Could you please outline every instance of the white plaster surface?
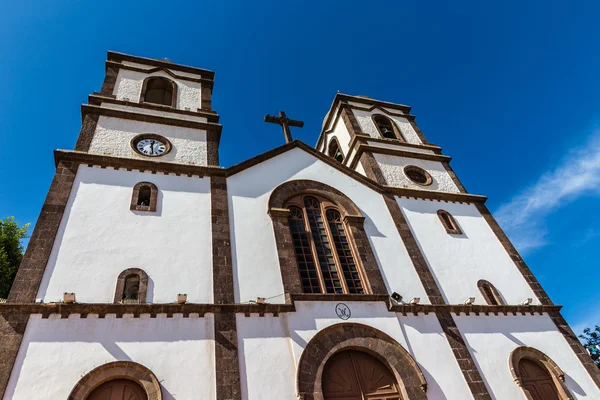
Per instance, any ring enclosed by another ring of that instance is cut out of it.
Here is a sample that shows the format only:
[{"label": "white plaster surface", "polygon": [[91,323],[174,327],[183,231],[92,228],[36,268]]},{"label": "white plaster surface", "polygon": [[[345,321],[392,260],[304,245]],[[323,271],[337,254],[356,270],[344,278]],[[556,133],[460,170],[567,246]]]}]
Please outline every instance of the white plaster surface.
[{"label": "white plaster surface", "polygon": [[[440,191],[454,193],[459,193],[459,190],[448,173],[440,162],[402,157],[394,155],[382,154],[374,154],[375,159],[379,165],[388,185],[390,186],[407,188],[421,190]],[[415,165],[427,171],[432,177],[432,184],[428,186],[421,186],[411,181],[404,173],[404,167],[408,165]]]},{"label": "white plaster surface", "polygon": [[[489,226],[474,205],[396,197],[397,201],[401,208],[425,258],[447,302],[451,304],[462,304],[467,297],[476,297],[475,304],[486,304],[477,287],[478,280],[485,279],[493,284],[507,304],[519,304],[527,298],[533,298],[533,304],[541,304]],[[463,235],[451,235],[446,232],[439,219],[436,212],[441,209],[447,211],[454,217],[463,232]]]},{"label": "white plaster surface", "polygon": [[173,81],[177,84],[177,101],[176,108],[184,110],[186,108],[192,110],[196,110],[201,107],[201,84],[196,82],[192,82],[172,77],[163,71],[154,72],[150,74],[123,69],[120,68],[113,93],[118,100],[130,99],[128,101],[139,102],[144,79],[150,76],[161,76],[169,79]]},{"label": "white plaster surface", "polygon": [[164,136],[173,144],[170,152],[164,156],[151,158],[157,161],[174,162],[184,164],[207,165],[207,134],[205,130],[201,130],[132,120],[100,116],[97,125],[93,138],[90,145],[89,152],[93,154],[110,155],[120,157],[149,159],[139,154],[132,149],[130,144],[132,139],[141,133],[152,133]]},{"label": "white plaster surface", "polygon": [[119,110],[141,114],[159,116],[197,122],[207,122],[207,118],[191,115],[179,114],[167,111],[160,111],[119,104],[103,103],[101,107],[112,109]]},{"label": "white plaster surface", "polygon": [[422,144],[422,143],[414,129],[408,120],[405,118],[383,114],[378,110],[376,109],[372,111],[366,111],[354,109],[353,111],[360,126],[363,132],[374,138],[382,138],[375,124],[372,120],[372,115],[379,114],[385,115],[395,123],[408,143],[415,144]]},{"label": "white plaster surface", "polygon": [[514,382],[508,366],[510,353],[516,348],[522,346],[530,346],[546,354],[565,372],[565,383],[575,399],[600,399],[600,392],[595,385],[569,346],[548,315],[508,316],[501,315],[497,316],[472,315],[468,316],[463,314],[454,318],[483,376],[491,395],[494,400],[504,400],[525,399],[523,392]]},{"label": "white plaster surface", "polygon": [[228,178],[229,214],[231,224],[235,295],[238,302],[245,302],[261,297],[275,297],[269,301],[273,303],[284,303],[283,288],[272,223],[267,213],[269,196],[273,190],[284,182],[300,179],[314,180],[328,185],[346,194],[358,207],[365,217],[365,228],[389,292],[397,291],[407,298],[420,297],[425,302],[426,296],[417,274],[381,195],[334,168],[326,164],[300,149],[296,148],[250,168]]},{"label": "white plaster surface", "polygon": [[383,303],[371,303],[345,302],[351,308],[352,316],[348,321],[340,320],[335,313],[335,302],[296,302],[297,311],[286,315],[258,317],[254,315],[248,318],[238,315],[237,324],[242,370],[241,376],[243,399],[254,400],[267,399],[295,400],[297,376],[297,367],[301,356],[309,341],[320,331],[332,325],[340,323],[358,323],[371,326],[390,336],[406,349],[416,360],[428,383],[428,399],[445,400],[473,399],[467,385],[438,322],[434,315],[402,316],[389,312]]},{"label": "white plaster surface", "polygon": [[170,319],[160,315],[155,318],[143,315],[139,318],[125,317],[118,319],[108,316],[101,320],[90,315],[85,320],[74,316],[68,319],[41,319],[40,314],[31,317],[24,336],[5,395],[3,400],[44,400],[65,399],[82,376],[99,366],[116,360],[137,362],[149,368],[161,383],[163,400],[210,399],[216,399],[215,376],[215,351],[212,314],[202,318],[192,315],[186,319],[179,314]]},{"label": "white plaster surface", "polygon": [[328,154],[329,146],[330,142],[334,137],[337,138],[340,148],[343,153],[345,158],[349,156],[349,144],[351,140],[351,137],[342,119],[340,117],[332,132],[327,134],[323,151],[326,154]]},{"label": "white plaster surface", "polygon": [[[210,199],[210,178],[184,177],[80,166],[66,208],[37,297],[45,302],[61,301],[64,292],[75,292],[77,301],[84,303],[113,303],[118,274],[129,268],[141,268],[149,275],[147,302],[152,303],[166,303],[175,302],[177,293],[188,293],[188,301],[198,303],[209,303],[213,301]],[[133,185],[143,181],[153,182],[158,188],[157,212],[130,211],[130,207]]]}]

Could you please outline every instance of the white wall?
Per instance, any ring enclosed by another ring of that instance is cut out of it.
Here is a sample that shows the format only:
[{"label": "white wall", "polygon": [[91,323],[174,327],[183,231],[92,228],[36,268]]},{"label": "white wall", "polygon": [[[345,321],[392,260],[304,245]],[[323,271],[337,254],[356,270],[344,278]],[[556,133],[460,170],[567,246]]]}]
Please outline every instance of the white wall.
[{"label": "white wall", "polygon": [[427,297],[397,230],[381,195],[300,149],[296,148],[250,168],[228,178],[229,212],[231,227],[235,293],[236,302],[243,302],[260,297],[279,296],[268,301],[275,303],[284,303],[283,289],[274,234],[271,219],[267,214],[269,196],[274,189],[283,183],[291,180],[306,179],[321,182],[339,190],[355,202],[365,217],[365,228],[389,291],[401,293],[405,298],[421,297],[424,301]]},{"label": "white wall", "polygon": [[[119,71],[113,93],[118,100],[128,99],[133,102],[139,102],[144,79],[150,76],[159,76],[167,78],[173,81],[177,84],[178,92],[176,108],[181,109],[189,108],[192,112],[201,107],[201,85],[200,83],[174,78],[162,71],[149,74],[123,69],[119,69]],[[178,71],[176,74],[181,75]]]},{"label": "white wall", "polygon": [[[140,121],[100,116],[90,145],[89,152],[95,154],[110,155],[120,157],[147,159],[158,161],[172,162],[205,166],[207,165],[207,135],[205,130],[194,129],[169,125],[150,123]],[[130,143],[133,138],[142,133],[153,133],[166,137],[172,144],[172,150],[167,154],[160,157],[145,157],[132,150]]]},{"label": "white wall", "polygon": [[469,390],[435,315],[401,316],[389,312],[383,303],[369,303],[345,302],[350,308],[353,316],[347,321],[340,320],[335,313],[336,302],[296,302],[297,312],[284,315],[259,317],[255,315],[248,317],[238,314],[237,324],[240,356],[242,391],[244,400],[274,399],[295,400],[297,375],[296,370],[301,356],[308,343],[319,331],[338,323],[359,323],[371,326],[389,335],[404,347],[416,360],[428,383],[428,400],[462,400],[472,398]]},{"label": "white wall", "polygon": [[[374,156],[379,165],[388,185],[396,187],[401,187],[420,190],[429,190],[456,193],[460,192],[448,173],[440,162],[395,156],[396,155],[380,154],[375,153]],[[404,167],[408,165],[414,165],[424,169],[432,176],[432,184],[428,186],[422,186],[415,183],[408,179],[404,173]]]},{"label": "white wall", "polygon": [[89,316],[84,320],[75,315],[68,319],[41,319],[41,315],[33,315],[30,319],[4,396],[4,400],[37,400],[66,399],[81,377],[100,365],[117,360],[137,362],[149,368],[161,383],[164,400],[204,399],[211,400],[216,398],[215,379],[215,351],[212,314],[202,318],[192,315],[188,318],[182,318],[181,314],[170,318],[159,315],[155,319],[143,314],[140,318],[126,317],[119,319],[110,316],[100,319]]},{"label": "white wall", "polygon": [[508,366],[510,353],[516,348],[522,346],[530,346],[546,354],[565,372],[565,382],[575,399],[600,399],[600,392],[595,385],[562,335],[547,315],[523,316],[472,316],[461,315],[454,318],[478,366],[491,393],[493,399],[504,400],[525,399],[523,392],[514,382]]},{"label": "white wall", "polygon": [[[396,197],[397,201],[405,216],[427,262],[435,277],[447,302],[451,304],[460,304],[468,297],[476,297],[476,304],[486,304],[477,287],[477,281],[481,279],[488,280],[496,287],[507,304],[520,304],[525,298],[534,298],[534,304],[540,303],[521,274],[489,226],[474,205],[427,200],[400,198]],[[436,212],[441,209],[446,210],[455,218],[463,232],[463,235],[451,235],[446,232],[439,219]]]},{"label": "white wall", "polygon": [[[78,302],[113,302],[117,278],[122,271],[129,268],[141,268],[149,275],[149,281],[147,301],[153,303],[175,302],[177,293],[187,293],[189,302],[209,303],[213,300],[210,200],[210,182],[208,178],[184,177],[80,166],[73,187],[37,297],[45,302],[60,301],[64,292],[75,292]],[[133,186],[140,181],[148,181],[157,185],[159,192],[156,212],[130,211],[130,205]]]},{"label": "white wall", "polygon": [[349,156],[349,144],[351,140],[351,137],[341,117],[338,119],[333,131],[327,134],[324,141],[324,146],[322,151],[328,155],[329,145],[333,137],[336,137],[345,158]]},{"label": "white wall", "polygon": [[374,138],[382,138],[376,126],[372,120],[371,116],[377,114],[381,114],[386,116],[392,120],[397,126],[408,143],[415,144],[422,144],[422,143],[414,129],[408,120],[405,118],[388,115],[377,109],[371,111],[367,111],[352,109],[353,112],[363,132]]}]

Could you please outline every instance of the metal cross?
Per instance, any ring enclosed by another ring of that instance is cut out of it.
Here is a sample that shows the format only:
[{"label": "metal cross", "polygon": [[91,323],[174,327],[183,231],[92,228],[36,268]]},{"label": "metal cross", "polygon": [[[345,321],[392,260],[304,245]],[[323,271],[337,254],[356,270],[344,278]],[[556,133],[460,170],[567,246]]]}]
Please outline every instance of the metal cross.
[{"label": "metal cross", "polygon": [[271,115],[267,115],[263,118],[265,122],[274,123],[279,125],[283,127],[286,143],[291,143],[292,139],[290,128],[290,126],[302,128],[305,123],[302,121],[289,119],[283,111],[280,112],[278,117]]}]

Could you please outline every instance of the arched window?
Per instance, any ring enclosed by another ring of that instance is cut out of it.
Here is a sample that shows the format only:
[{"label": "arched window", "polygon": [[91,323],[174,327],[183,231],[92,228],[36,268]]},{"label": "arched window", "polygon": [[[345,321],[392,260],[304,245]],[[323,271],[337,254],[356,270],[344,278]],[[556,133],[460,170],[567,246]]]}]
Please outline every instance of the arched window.
[{"label": "arched window", "polygon": [[158,191],[157,186],[150,182],[140,182],[134,186],[131,200],[130,209],[136,211],[156,211],[157,203]]},{"label": "arched window", "polygon": [[141,102],[157,104],[175,107],[177,93],[176,84],[172,81],[163,77],[148,77],[144,82],[142,87]]},{"label": "arched window", "polygon": [[118,277],[114,300],[115,303],[146,303],[148,280],[148,275],[143,270],[136,268],[131,268],[122,272]]},{"label": "arched window", "polygon": [[333,137],[330,141],[329,145],[328,154],[328,155],[336,160],[342,164],[344,160],[344,156],[340,149],[339,143],[335,137]]},{"label": "arched window", "polygon": [[438,210],[437,214],[442,224],[446,230],[450,234],[463,234],[458,224],[452,215],[448,212],[444,210]]},{"label": "arched window", "polygon": [[288,201],[289,217],[289,224],[300,274],[301,283],[304,293],[327,293],[331,294],[342,293],[365,293],[361,278],[340,213],[331,202],[312,196],[298,196]]},{"label": "arched window", "polygon": [[490,305],[503,305],[504,303],[499,293],[493,285],[489,282],[485,280],[479,280],[477,284],[478,287],[487,304]]},{"label": "arched window", "polygon": [[383,115],[379,114],[372,115],[372,119],[382,137],[392,139],[397,139],[402,141],[406,141],[396,125],[391,119]]}]

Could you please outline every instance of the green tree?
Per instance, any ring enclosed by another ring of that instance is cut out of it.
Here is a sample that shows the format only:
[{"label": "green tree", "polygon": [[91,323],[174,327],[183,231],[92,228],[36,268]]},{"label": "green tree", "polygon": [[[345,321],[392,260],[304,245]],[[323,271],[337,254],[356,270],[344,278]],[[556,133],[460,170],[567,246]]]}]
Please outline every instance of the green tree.
[{"label": "green tree", "polygon": [[3,220],[0,220],[0,298],[7,298],[23,256],[23,247],[21,243],[21,239],[26,238],[29,225],[29,223],[19,227],[18,223],[14,219],[14,217],[7,217]]},{"label": "green tree", "polygon": [[590,355],[598,367],[600,368],[600,326],[596,325],[593,331],[591,328],[585,328],[583,332],[585,334],[579,336]]}]

